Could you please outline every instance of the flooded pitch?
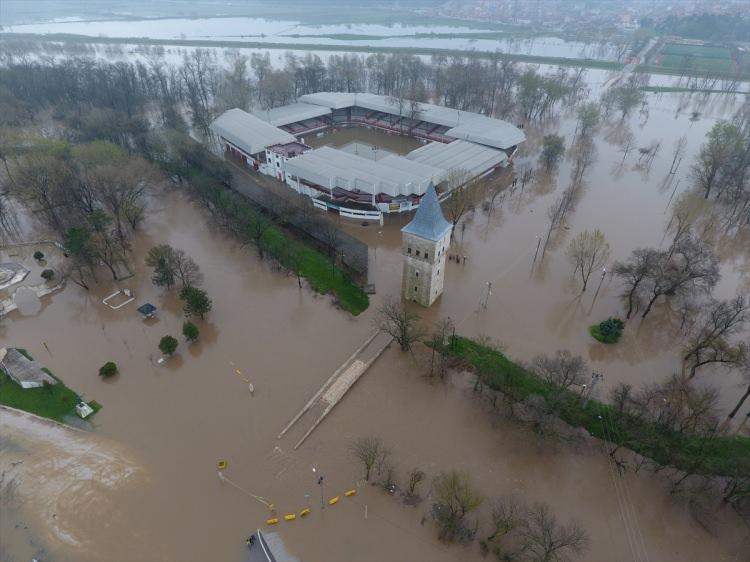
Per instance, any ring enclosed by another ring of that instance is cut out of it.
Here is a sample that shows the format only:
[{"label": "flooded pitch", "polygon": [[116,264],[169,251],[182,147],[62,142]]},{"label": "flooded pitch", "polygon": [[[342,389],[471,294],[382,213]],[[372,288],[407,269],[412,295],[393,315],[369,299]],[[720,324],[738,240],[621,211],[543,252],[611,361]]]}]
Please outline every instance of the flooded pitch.
[{"label": "flooded pitch", "polygon": [[[597,442],[584,438],[573,444],[549,441],[489,413],[471,391],[470,382],[457,373],[447,384],[428,384],[418,358],[389,348],[298,451],[291,453],[296,435],[277,440],[275,436],[321,385],[372,332],[375,312],[382,296],[400,292],[399,229],[408,217],[389,219],[383,229],[347,223],[345,228],[371,244],[371,272],[378,291],[369,310],[356,319],[337,309],[329,299],[297,287],[297,281],[211,228],[204,216],[178,192],[156,196],[134,249],[135,276],[115,284],[102,275],[90,293],[70,283],[63,292],[43,297],[40,310],[4,317],[0,333],[3,345],[25,347],[74,389],[105,405],[94,419],[95,434],[74,433],[1,411],[2,469],[7,477],[24,474],[13,496],[3,493],[3,537],[3,559],[24,560],[39,551],[58,560],[243,560],[246,535],[264,525],[269,509],[253,495],[268,499],[281,515],[311,506],[311,516],[278,527],[289,550],[307,562],[423,561],[482,560],[478,547],[440,544],[429,521],[423,521],[431,499],[409,508],[379,489],[361,483],[361,471],[347,450],[353,438],[375,434],[389,447],[400,481],[417,465],[431,478],[444,469],[465,469],[488,499],[510,491],[550,505],[559,518],[577,517],[592,539],[585,560],[737,561],[747,554],[747,532],[727,511],[715,514],[711,535],[693,520],[687,507],[669,495],[662,477],[644,471],[619,478]],[[617,283],[607,275],[595,301],[593,289],[580,297],[562,250],[570,236],[586,228],[602,228],[618,260],[636,247],[661,243],[671,191],[662,188],[675,140],[687,133],[689,142],[680,177],[717,116],[732,114],[725,98],[715,98],[691,121],[692,103],[667,95],[650,97],[650,118],[606,127],[596,136],[597,156],[585,177],[584,191],[563,232],[541,264],[532,267],[536,239],[547,228],[546,209],[568,182],[572,162],[565,161],[553,182],[535,181],[510,193],[489,213],[479,207],[458,233],[454,253],[467,256],[466,265],[449,262],[445,294],[423,315],[428,321],[451,315],[465,335],[485,334],[504,343],[510,356],[523,359],[564,347],[582,355],[605,376],[602,393],[618,379],[638,383],[664,378],[679,367],[679,339],[661,328],[659,314],[628,326],[623,343],[607,349],[589,339],[587,326],[620,311]],[[201,340],[189,346],[180,336],[183,319],[178,297],[153,286],[143,260],[148,248],[164,242],[183,249],[200,265],[214,309],[200,326]],[[722,280],[716,295],[729,296],[749,281],[745,240],[723,249]],[[649,172],[637,167],[637,155],[623,160],[616,140],[628,126],[642,147],[659,137],[665,147]],[[99,302],[117,287],[132,289],[137,300],[115,312]],[[720,383],[725,404],[730,404],[736,381],[724,372],[705,370],[699,380]],[[166,333],[180,337],[177,355],[160,365],[157,344]],[[529,140],[516,169],[535,164],[540,132],[527,130]],[[358,485],[358,495],[321,510],[319,502]],[[148,301],[160,308],[156,321],[142,321],[135,308]],[[103,382],[96,371],[109,360],[118,363],[120,375]],[[550,126],[571,138],[575,120],[566,116]],[[478,306],[488,280],[494,284],[486,311]],[[218,478],[216,465],[226,459],[225,482]]]}]

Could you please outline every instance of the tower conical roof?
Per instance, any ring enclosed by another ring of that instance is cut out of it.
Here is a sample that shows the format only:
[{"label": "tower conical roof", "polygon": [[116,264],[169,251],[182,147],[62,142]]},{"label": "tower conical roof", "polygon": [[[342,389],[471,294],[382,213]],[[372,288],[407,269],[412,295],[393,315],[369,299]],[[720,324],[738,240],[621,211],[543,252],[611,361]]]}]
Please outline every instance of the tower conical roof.
[{"label": "tower conical roof", "polygon": [[446,220],[442,212],[438,198],[434,187],[431,183],[427,189],[412,221],[402,228],[403,232],[434,241],[438,241],[452,228],[450,223]]}]

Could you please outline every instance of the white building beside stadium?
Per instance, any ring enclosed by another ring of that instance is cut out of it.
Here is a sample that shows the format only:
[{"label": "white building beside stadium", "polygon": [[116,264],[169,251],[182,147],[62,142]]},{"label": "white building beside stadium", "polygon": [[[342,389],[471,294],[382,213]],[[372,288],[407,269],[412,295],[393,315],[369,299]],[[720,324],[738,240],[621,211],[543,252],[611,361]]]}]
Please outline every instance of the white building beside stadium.
[{"label": "white building beside stadium", "polygon": [[[508,166],[518,147],[525,139],[523,131],[507,122],[478,114],[430,104],[366,93],[322,92],[301,96],[297,103],[251,114],[238,109],[227,110],[211,124],[211,128],[221,142],[225,155],[255,170],[273,176],[299,192],[311,196],[317,207],[335,210],[350,218],[378,218],[384,213],[408,211],[417,208],[430,183],[435,185],[441,197],[448,195],[442,183],[454,169],[467,170],[470,180],[491,173],[500,167]],[[327,146],[314,149],[305,144],[305,137],[330,129],[347,126],[363,126],[420,139],[424,145],[403,156],[392,154],[373,159]]]}]

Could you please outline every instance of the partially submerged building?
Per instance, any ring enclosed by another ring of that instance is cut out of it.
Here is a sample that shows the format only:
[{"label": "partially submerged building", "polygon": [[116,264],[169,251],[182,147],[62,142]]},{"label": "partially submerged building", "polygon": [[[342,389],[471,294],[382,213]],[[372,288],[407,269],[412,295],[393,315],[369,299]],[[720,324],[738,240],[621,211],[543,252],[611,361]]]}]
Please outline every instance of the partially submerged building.
[{"label": "partially submerged building", "polygon": [[13,348],[0,348],[0,368],[4,372],[15,382],[25,389],[42,387],[45,382],[52,385],[57,384],[57,380],[46,372],[45,372],[40,364],[30,359],[17,349]]},{"label": "partially submerged building", "polygon": [[[301,96],[297,103],[253,114],[237,109],[228,110],[212,123],[211,128],[218,137],[226,155],[258,171],[273,176],[299,192],[312,197],[317,207],[336,211],[346,217],[370,219],[379,218],[382,213],[403,212],[417,208],[429,185],[436,186],[441,197],[447,196],[448,186],[443,183],[455,170],[466,170],[468,180],[489,174],[498,168],[508,166],[525,136],[522,130],[507,122],[471,112],[381,95],[364,93],[320,92]],[[323,131],[348,126],[364,126],[418,139],[426,145],[403,156],[391,154],[375,160],[330,147],[312,148],[305,144],[305,138]]]},{"label": "partially submerged building", "polygon": [[452,226],[444,217],[434,187],[430,185],[412,221],[402,228],[402,253],[404,261],[402,283],[402,291],[404,299],[414,301],[428,308],[442,293],[444,285],[446,254],[450,241]]}]

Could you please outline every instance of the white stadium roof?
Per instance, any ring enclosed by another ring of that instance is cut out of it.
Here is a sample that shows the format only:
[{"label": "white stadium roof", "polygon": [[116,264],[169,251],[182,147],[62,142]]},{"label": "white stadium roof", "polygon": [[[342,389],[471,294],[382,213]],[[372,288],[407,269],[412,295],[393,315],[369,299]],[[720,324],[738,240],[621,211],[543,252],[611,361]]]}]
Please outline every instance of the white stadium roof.
[{"label": "white stadium roof", "polygon": [[281,144],[297,141],[294,136],[240,109],[229,109],[210,124],[211,130],[250,155],[256,154],[263,151],[266,147],[276,144]]},{"label": "white stadium roof", "polygon": [[254,115],[276,127],[298,122],[322,116],[331,114],[331,108],[319,105],[315,105],[308,103],[298,103],[288,105],[271,109],[272,110],[254,112]]},{"label": "white stadium roof", "polygon": [[410,160],[401,156],[389,155],[377,161],[372,160],[329,147],[325,146],[308,152],[285,162],[285,172],[326,188],[340,188],[350,191],[358,191],[370,194],[386,194],[392,197],[412,194],[423,195],[430,183],[440,181],[446,172],[442,169]]},{"label": "white stadium roof", "polygon": [[407,100],[398,101],[390,96],[366,93],[319,92],[319,93],[303,95],[299,98],[300,102],[327,107],[331,109],[340,109],[357,106],[374,111],[404,116],[451,128],[445,135],[501,149],[508,149],[524,141],[525,137],[523,131],[507,122],[475,113],[453,109],[443,106],[419,102],[413,106],[411,101]]},{"label": "white stadium roof", "polygon": [[508,157],[503,151],[461,140],[457,140],[447,144],[433,142],[416,149],[405,156],[407,159],[443,169],[447,171],[455,169],[464,169],[474,177],[506,161]]}]

